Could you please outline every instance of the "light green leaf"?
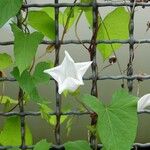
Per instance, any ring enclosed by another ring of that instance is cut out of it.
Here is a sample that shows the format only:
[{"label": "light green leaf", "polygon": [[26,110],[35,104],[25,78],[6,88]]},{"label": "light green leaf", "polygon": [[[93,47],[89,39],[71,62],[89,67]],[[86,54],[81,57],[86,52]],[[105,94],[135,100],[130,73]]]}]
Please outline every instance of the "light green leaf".
[{"label": "light green leaf", "polygon": [[0,96],[0,103],[3,104],[17,104],[18,102],[18,101],[11,98],[7,96],[2,96],[4,97]]},{"label": "light green leaf", "polygon": [[[97,40],[109,40],[118,39],[123,40],[128,39],[129,36],[128,27],[130,15],[129,14],[125,9],[124,7],[119,7],[107,15],[101,24],[97,37]],[[100,52],[101,53],[104,60],[108,58],[113,52],[121,47],[121,44],[112,44],[112,47],[111,44],[98,44],[97,47]]]},{"label": "light green leaf", "polygon": [[108,106],[103,105],[101,102],[96,106],[97,105],[91,103],[95,101],[91,97],[88,101],[84,100],[83,101],[86,105],[91,107],[94,111],[96,110],[98,115],[97,130],[98,133],[100,137],[102,143],[104,147],[104,149],[109,150],[127,150],[131,149],[132,145],[134,142],[136,135],[138,121],[137,114],[137,102],[138,98],[128,94],[127,92],[123,90],[118,90],[120,91],[115,92],[113,96],[111,104]]},{"label": "light green leaf", "polygon": [[[49,16],[51,18],[54,20],[55,20],[55,8],[53,7],[46,7],[41,10],[42,11],[46,12]],[[59,9],[59,23],[62,24],[63,24],[63,15],[61,11]]]},{"label": "light green leaf", "polygon": [[47,82],[51,81],[50,80],[50,79],[49,75],[48,75],[43,72],[45,69],[49,69],[53,67],[53,63],[51,61],[50,63],[46,62],[41,62],[37,64],[34,71],[33,76],[34,82],[36,85],[40,83]]},{"label": "light green leaf", "polygon": [[11,56],[5,53],[1,53],[0,56],[0,70],[6,69],[7,68],[11,66],[13,62]]},{"label": "light green leaf", "polygon": [[14,51],[15,61],[16,64],[19,69],[20,74],[26,69],[28,68],[32,61],[36,53],[38,46],[39,42],[40,44],[43,38],[43,35],[41,33],[37,32],[35,32],[31,34],[26,34],[21,31],[15,24],[13,24],[11,25],[12,29],[13,33],[14,33],[15,39]]},{"label": "light green leaf", "polygon": [[90,146],[87,142],[82,140],[77,140],[79,141],[69,142],[68,142],[64,144],[65,150],[92,150],[90,147]]},{"label": "light green leaf", "polygon": [[[4,146],[16,146],[21,145],[21,129],[20,125],[21,125],[20,121],[20,117],[14,116],[12,117],[8,117],[4,124],[4,126],[0,133],[0,144],[2,144]],[[25,132],[26,130],[25,136],[25,140],[27,145],[32,145],[32,135],[26,123]]]},{"label": "light green leaf", "polygon": [[[63,15],[63,26],[65,27],[66,26],[67,31],[70,27],[71,29],[71,27],[74,23],[78,16],[79,12],[79,11],[78,7],[74,7],[70,8],[68,7],[64,10]],[[67,23],[67,27],[66,25]]]},{"label": "light green leaf", "polygon": [[55,38],[55,24],[54,20],[50,17],[49,16],[46,12],[42,11],[30,11],[28,15],[28,24],[35,29],[43,34],[49,38],[54,40]]},{"label": "light green leaf", "polygon": [[22,5],[23,0],[0,0],[0,28],[12,17],[16,15],[20,9]]},{"label": "light green leaf", "polygon": [[36,144],[33,150],[49,150],[52,146],[52,144],[47,142],[46,139],[44,139],[42,140],[37,143]]},{"label": "light green leaf", "polygon": [[[56,116],[54,115],[49,115],[49,113],[53,112],[51,108],[50,108],[45,104],[39,104],[40,107],[41,117],[46,120],[49,124],[54,125],[56,125]],[[62,115],[60,120],[60,124],[61,124],[69,117],[66,115]]]}]

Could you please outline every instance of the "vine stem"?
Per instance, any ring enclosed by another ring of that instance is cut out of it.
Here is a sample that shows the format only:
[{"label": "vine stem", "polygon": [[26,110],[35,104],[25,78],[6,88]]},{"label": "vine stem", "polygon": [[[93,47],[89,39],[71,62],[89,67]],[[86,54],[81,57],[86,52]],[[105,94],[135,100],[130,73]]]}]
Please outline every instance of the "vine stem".
[{"label": "vine stem", "polygon": [[78,40],[83,46],[83,47],[89,51],[88,47],[81,41],[77,31],[78,27],[78,24],[83,12],[83,10],[82,10],[79,15],[75,24],[75,34]]},{"label": "vine stem", "polygon": [[[25,149],[25,116],[20,116],[20,120],[21,130],[21,144],[20,148],[23,150]],[[24,106],[23,101],[24,97],[23,99],[24,96],[24,93],[22,89],[21,88],[20,86],[19,88],[18,99],[18,103],[20,111],[20,113],[24,112]],[[17,26],[22,30],[23,30],[22,25],[22,15],[20,10],[17,16]]]},{"label": "vine stem", "polygon": [[[58,23],[59,17],[59,9],[57,8],[55,8],[55,33],[56,37],[55,41],[56,39],[55,50],[55,66],[59,65],[59,51],[61,47],[61,44],[64,38],[67,31],[67,27],[70,20],[70,18],[72,13],[72,9],[71,7],[70,12],[67,18],[66,23],[64,27],[63,34],[62,32],[61,42],[60,42],[59,41],[59,21]],[[58,145],[60,145],[61,141],[60,140],[60,127],[61,111],[61,96],[62,95],[58,94],[58,85],[56,81],[55,80],[56,88],[56,118],[55,133],[55,140]],[[58,3],[58,0],[55,0],[55,3]],[[73,2],[75,3],[78,1],[76,0]]]},{"label": "vine stem", "polygon": [[[98,2],[95,0],[93,2],[92,13],[93,11],[93,34],[91,39],[91,43],[89,47],[90,60],[94,63],[91,64],[92,73],[93,77],[92,82],[91,95],[96,96],[94,97],[98,97],[97,82],[98,71],[96,59],[96,48],[97,44],[96,44],[98,29],[99,29],[98,18],[98,8],[96,4]],[[92,149],[96,150],[97,148],[97,142],[96,135],[94,133],[90,132],[90,141],[92,148]],[[96,126],[97,122],[97,115],[95,112],[91,114],[91,126]]]}]

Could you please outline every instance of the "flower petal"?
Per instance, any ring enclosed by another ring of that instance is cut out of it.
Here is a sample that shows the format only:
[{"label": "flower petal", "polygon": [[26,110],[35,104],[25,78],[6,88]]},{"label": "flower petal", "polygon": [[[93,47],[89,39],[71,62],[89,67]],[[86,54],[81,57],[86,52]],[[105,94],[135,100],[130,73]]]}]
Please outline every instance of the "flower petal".
[{"label": "flower petal", "polygon": [[77,88],[81,85],[83,85],[83,83],[81,83],[77,80],[73,78],[68,77],[63,83],[59,85],[59,90],[58,92],[60,95],[63,91],[68,90],[72,92],[75,92],[73,91],[77,90]]},{"label": "flower petal", "polygon": [[80,70],[80,74],[83,78],[83,76],[92,63],[92,61],[87,62],[75,63],[76,68],[79,72]]},{"label": "flower petal", "polygon": [[142,111],[149,106],[150,106],[150,94],[147,94],[143,96],[143,98],[142,96],[138,102],[138,109],[137,107],[138,111]]}]

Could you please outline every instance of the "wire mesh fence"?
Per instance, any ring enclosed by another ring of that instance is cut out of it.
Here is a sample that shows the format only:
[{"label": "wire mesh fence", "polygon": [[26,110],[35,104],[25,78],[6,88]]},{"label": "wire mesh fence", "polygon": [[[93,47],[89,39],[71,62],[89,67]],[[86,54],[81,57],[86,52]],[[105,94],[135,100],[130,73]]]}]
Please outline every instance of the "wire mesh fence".
[{"label": "wire mesh fence", "polygon": [[[133,72],[133,66],[134,48],[134,44],[141,44],[150,43],[150,39],[146,39],[138,40],[134,38],[134,9],[137,7],[150,7],[150,3],[132,1],[128,2],[108,2],[106,1],[102,3],[95,0],[91,3],[87,4],[83,3],[59,3],[59,0],[54,0],[54,3],[38,4],[39,3],[33,4],[24,4],[21,9],[26,9],[36,7],[34,8],[53,7],[55,8],[55,33],[56,37],[54,41],[43,41],[41,44],[47,45],[52,44],[56,45],[55,46],[55,66],[59,65],[60,46],[61,44],[65,45],[70,44],[79,44],[83,43],[92,45],[92,52],[90,57],[93,62],[92,67],[92,72],[91,76],[83,78],[85,79],[83,80],[91,80],[92,82],[91,95],[96,96],[98,95],[97,86],[97,81],[100,80],[120,80],[125,79],[127,80],[129,92],[132,92],[133,86],[133,80],[138,80],[136,81],[144,80],[148,80],[150,79],[150,75],[134,75]],[[76,7],[92,7],[93,9],[93,36],[90,40],[88,39],[83,39],[82,41],[74,40],[69,40],[61,41],[59,38],[59,9],[63,7]],[[107,7],[109,6],[114,7],[125,6],[129,6],[131,10],[129,28],[129,39],[125,40],[116,40],[118,39],[110,40],[106,40],[98,41],[96,40],[96,36],[94,36],[97,31],[97,12],[99,7]],[[96,49],[96,45],[101,43],[106,44],[120,43],[123,44],[129,44],[129,60],[127,70],[127,74],[126,76],[122,75],[114,76],[98,76],[97,72]],[[58,93],[58,86],[56,82],[56,111],[52,113],[49,113],[49,115],[55,115],[56,117],[55,135],[56,145],[53,145],[53,149],[63,149],[63,144],[61,144],[61,130],[60,119],[62,115],[90,115],[92,112],[91,113],[87,112],[77,112],[79,111],[66,112],[62,113],[61,110],[61,97]],[[29,112],[24,111],[24,108],[22,96],[20,96],[19,102],[20,100],[19,107],[20,111],[6,112],[0,112],[0,116],[8,117],[9,116],[13,116],[15,115],[20,116],[21,122],[20,127],[21,125],[21,144],[20,146],[18,145],[22,150],[27,149],[33,149],[34,146],[29,146],[25,144],[25,118],[29,116],[41,116],[40,112]],[[149,143],[145,144],[136,143],[133,145],[133,149],[142,148],[150,148],[150,144]],[[3,42],[0,42],[0,45],[3,46],[13,45],[15,41],[7,41]],[[8,78],[2,77],[1,76],[0,81],[5,81],[14,82],[17,81],[13,78]],[[0,146],[1,150],[12,148],[14,146]],[[96,123],[96,116],[92,117],[91,118],[91,125]],[[91,144],[94,144],[94,135],[91,135],[91,139],[90,140]],[[143,113],[149,113],[150,115],[150,111],[146,111],[137,112],[140,114]],[[22,95],[22,90],[20,89],[19,95]],[[98,148],[102,148],[102,145],[98,144]],[[52,78],[49,80],[53,80]],[[19,22],[18,25],[19,27]]]}]

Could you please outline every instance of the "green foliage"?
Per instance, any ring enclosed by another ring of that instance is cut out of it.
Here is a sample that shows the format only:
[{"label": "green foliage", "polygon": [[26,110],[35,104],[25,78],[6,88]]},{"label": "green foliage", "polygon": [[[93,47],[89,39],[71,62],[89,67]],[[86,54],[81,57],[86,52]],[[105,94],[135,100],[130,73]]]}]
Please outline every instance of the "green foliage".
[{"label": "green foliage", "polygon": [[19,148],[17,148],[13,147],[15,148],[11,148],[8,150],[22,150]]},{"label": "green foliage", "polygon": [[36,86],[34,82],[34,79],[33,78],[27,70],[24,71],[21,75],[22,76],[20,76],[18,68],[14,68],[14,69],[11,73],[16,79],[18,81],[19,85],[24,91],[25,92],[30,96],[31,100],[33,100],[35,102],[40,102],[42,101],[38,93]]},{"label": "green foliage", "polygon": [[89,3],[93,2],[93,0],[81,0],[81,3]]},{"label": "green foliage", "polygon": [[51,80],[50,79],[49,75],[43,72],[45,69],[48,69],[53,67],[53,63],[51,62],[41,62],[37,64],[34,71],[33,76],[34,82],[36,85],[41,83],[45,83],[43,82],[47,83]]},{"label": "green foliage", "polygon": [[35,56],[38,46],[38,44],[42,41],[43,37],[43,35],[38,32],[35,32],[31,34],[27,34],[22,32],[15,24],[12,24],[11,27],[12,27],[12,31],[13,31],[15,39],[14,48],[15,63],[19,70],[20,74],[26,69],[28,68],[32,61]]},{"label": "green foliage", "polygon": [[[41,10],[42,11],[43,11],[49,15],[49,17],[53,19],[54,21],[55,19],[55,8],[53,7],[46,7]],[[59,23],[62,24],[63,24],[63,14],[60,10],[59,12]]]},{"label": "green foliage", "polygon": [[65,150],[93,150],[89,147],[91,146],[85,141],[81,140],[73,142],[68,142],[64,144]]},{"label": "green foliage", "polygon": [[0,28],[12,17],[16,15],[20,9],[22,5],[23,0],[0,0]]},{"label": "green foliage", "polygon": [[86,95],[82,98],[82,102],[85,104],[98,114],[97,131],[104,146],[104,149],[109,150],[127,150],[131,148],[133,143],[135,139],[138,121],[137,116],[137,100],[138,98],[128,94],[127,92],[123,90],[118,90],[120,91],[115,92],[112,98],[111,104],[107,106],[106,106],[100,101],[96,98],[92,96],[88,95]]},{"label": "green foliage", "polygon": [[5,53],[1,53],[0,56],[0,70],[6,69],[7,68],[11,66],[13,62],[11,56]]},{"label": "green foliage", "polygon": [[63,13],[63,20],[62,18],[63,22],[63,26],[66,27],[67,31],[70,27],[71,29],[71,27],[74,23],[78,16],[79,12],[79,11],[78,7],[68,8],[70,7],[66,8],[64,12]]},{"label": "green foliage", "polygon": [[15,100],[7,96],[0,96],[0,103],[3,104],[16,104],[19,103]]},{"label": "green foliage", "polygon": [[47,142],[46,139],[44,139],[42,140],[37,143],[36,144],[33,150],[49,150],[52,146],[52,144]]},{"label": "green foliage", "polygon": [[[40,107],[41,117],[46,120],[49,124],[55,126],[56,124],[56,117],[54,114],[53,116],[48,114],[53,112],[51,108],[50,108],[45,104],[39,104]],[[60,124],[61,124],[69,117],[66,115],[62,115],[60,120]]]},{"label": "green foliage", "polygon": [[42,33],[49,38],[54,40],[55,38],[55,24],[54,20],[50,17],[49,16],[46,12],[42,11],[30,11],[28,17],[28,24],[38,31]]},{"label": "green foliage", "polygon": [[19,71],[17,67],[15,67],[11,73],[19,83],[19,86],[23,89],[26,94],[30,96],[31,100],[33,100],[35,102],[41,103],[45,101],[45,99],[39,96],[38,92],[37,87],[40,83],[44,83],[46,82],[47,84],[50,79],[48,75],[43,72],[43,70],[51,68],[53,65],[53,64],[51,61],[50,63],[46,62],[41,62],[37,64],[34,71],[33,75],[30,74],[29,71],[25,70],[20,76]]},{"label": "green foliage", "polygon": [[[130,15],[129,14],[124,8],[125,7],[119,7],[107,15],[101,24],[97,37],[97,40],[111,40],[118,39],[123,40],[128,39],[129,34],[128,27]],[[120,48],[121,44],[111,44],[113,45],[107,44],[98,44],[98,46],[97,47],[100,52],[101,53],[104,60],[108,58],[113,52],[114,51]]]},{"label": "green foliage", "polygon": [[[6,121],[5,122],[4,126],[0,133],[0,144],[2,144],[4,146],[16,146],[21,145],[21,132],[20,121],[20,117],[14,116],[12,117],[8,117]],[[25,136],[26,144],[28,145],[32,145],[32,135],[27,125],[26,124],[25,131],[26,131]]]}]

